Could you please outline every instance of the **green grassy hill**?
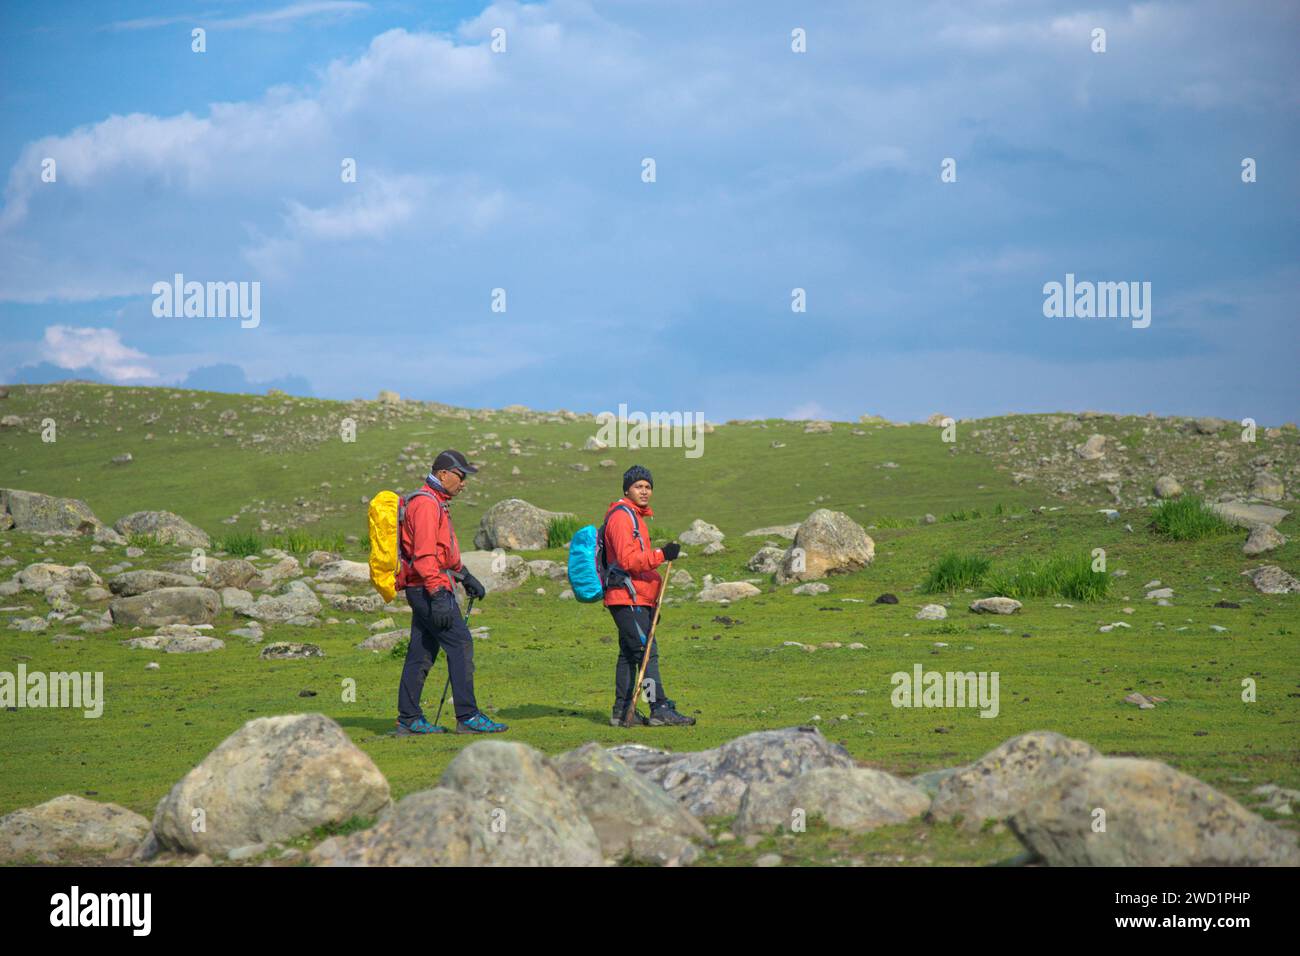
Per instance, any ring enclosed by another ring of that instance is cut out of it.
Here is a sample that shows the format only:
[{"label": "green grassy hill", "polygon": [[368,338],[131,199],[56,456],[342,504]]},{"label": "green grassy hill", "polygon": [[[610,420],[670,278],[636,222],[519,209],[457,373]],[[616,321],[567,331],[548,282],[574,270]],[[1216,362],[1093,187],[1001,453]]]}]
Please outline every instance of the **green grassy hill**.
[{"label": "green grassy hill", "polygon": [[[479,703],[511,727],[509,736],[554,753],[592,740],[700,750],[753,730],[813,722],[862,762],[903,775],[967,762],[1022,731],[1050,728],[1110,752],[1161,758],[1255,807],[1251,789],[1267,783],[1300,789],[1300,595],[1259,594],[1242,572],[1266,563],[1300,571],[1294,515],[1278,527],[1293,540],[1265,556],[1246,557],[1239,529],[1179,543],[1149,530],[1151,483],[1171,470],[1189,492],[1245,494],[1261,468],[1297,484],[1299,446],[1293,425],[1241,442],[1238,428],[1136,416],[1038,415],[958,422],[953,443],[935,426],[834,423],[829,433],[804,433],[804,423],[777,420],[724,424],[704,436],[703,455],[688,459],[681,448],[581,450],[598,425],[572,413],[467,410],[419,403],[344,402],[84,385],[13,387],[0,412],[21,421],[0,431],[0,486],[84,499],[106,524],[139,509],[173,510],[210,533],[218,557],[223,536],[242,533],[304,549],[338,543],[346,557],[364,560],[365,500],[381,488],[414,489],[438,449],[457,447],[482,466],[452,510],[463,548],[469,548],[483,510],[509,496],[596,522],[633,461],[654,471],[655,540],[675,536],[700,517],[727,533],[725,553],[679,560],[695,579],[755,580],[764,593],[722,608],[674,588],[659,637],[667,691],[698,726],[625,730],[607,726],[616,651],[606,611],[557,599],[564,582],[534,578],[516,591],[488,596],[472,623],[490,630],[476,650]],[[392,739],[399,660],[355,648],[381,614],[323,613],[320,628],[267,627],[266,640],[303,640],[321,645],[324,659],[270,662],[230,631],[243,622],[224,610],[214,633],[228,641],[224,651],[180,656],[125,649],[123,628],[85,635],[56,621],[40,634],[11,630],[9,620],[50,611],[40,593],[0,599],[0,669],[103,671],[108,702],[100,720],[57,709],[3,712],[0,813],[66,793],[91,794],[150,816],[158,799],[216,744],[251,717],[310,710],[335,718],[386,773],[396,796],[430,786],[467,738]],[[1095,603],[1033,596],[1014,617],[975,615],[966,606],[984,591],[924,594],[918,589],[945,553],[985,556],[1000,570],[1028,556],[1088,555],[1105,548],[1110,593]],[[816,507],[846,512],[874,537],[877,560],[863,572],[826,578],[830,593],[802,597],[745,567],[765,538],[743,536],[747,530],[802,521]],[[1012,855],[1016,842],[1002,833],[961,838],[943,827],[894,827],[846,844],[825,833],[808,859],[979,863]],[[928,670],[997,671],[1001,712],[987,720],[974,710],[894,708],[889,675],[919,664]],[[122,547],[91,551],[88,538],[48,538],[9,531],[0,534],[8,574],[41,559],[102,569],[126,560]],[[161,567],[189,557],[188,549],[148,547],[133,568]],[[1093,433],[1107,435],[1105,459],[1084,462],[1072,449]],[[723,847],[710,860],[740,863],[763,848]],[[1176,591],[1171,607],[1144,598],[1152,579]],[[945,622],[915,619],[925,603],[949,604]],[[1123,702],[1134,691],[1167,699],[1151,711]],[[425,690],[432,713],[445,671],[440,661]],[[357,682],[356,702],[343,702],[340,688],[347,677]],[[1258,684],[1257,702],[1241,700],[1246,677]],[[354,443],[339,434],[348,417],[357,424]],[[872,604],[883,591],[898,595],[898,605]],[[56,441],[41,440],[45,420],[54,421]],[[524,555],[564,560],[558,549]]]}]

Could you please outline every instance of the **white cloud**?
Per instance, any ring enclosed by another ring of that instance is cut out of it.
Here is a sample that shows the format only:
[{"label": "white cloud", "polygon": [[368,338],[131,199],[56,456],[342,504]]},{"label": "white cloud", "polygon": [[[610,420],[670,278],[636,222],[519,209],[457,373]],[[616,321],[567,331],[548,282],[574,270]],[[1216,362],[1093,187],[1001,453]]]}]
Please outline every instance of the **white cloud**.
[{"label": "white cloud", "polygon": [[112,329],[55,325],[46,328],[40,357],[58,367],[72,370],[89,368],[116,382],[156,378],[157,374],[150,364],[147,354],[123,344],[117,331]]},{"label": "white cloud", "polygon": [[226,17],[210,11],[195,14],[137,18],[110,23],[105,29],[116,31],[128,31],[152,29],[182,23],[190,24],[208,29],[272,29],[310,18],[333,17],[344,17],[368,11],[370,4],[353,0],[314,0],[314,2],[302,2],[271,10],[235,17]]}]

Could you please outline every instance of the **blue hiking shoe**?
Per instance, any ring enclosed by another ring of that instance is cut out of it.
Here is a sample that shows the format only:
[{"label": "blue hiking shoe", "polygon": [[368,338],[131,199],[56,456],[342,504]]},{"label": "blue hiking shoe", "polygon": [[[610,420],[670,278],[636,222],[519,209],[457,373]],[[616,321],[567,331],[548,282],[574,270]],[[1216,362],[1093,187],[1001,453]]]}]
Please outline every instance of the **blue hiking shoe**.
[{"label": "blue hiking shoe", "polygon": [[507,725],[494,721],[481,712],[465,721],[458,721],[455,733],[473,733],[480,734],[504,732],[508,729]]},{"label": "blue hiking shoe", "polygon": [[398,720],[396,726],[396,736],[402,736],[446,733],[448,731],[443,727],[430,723],[422,716],[408,723]]}]

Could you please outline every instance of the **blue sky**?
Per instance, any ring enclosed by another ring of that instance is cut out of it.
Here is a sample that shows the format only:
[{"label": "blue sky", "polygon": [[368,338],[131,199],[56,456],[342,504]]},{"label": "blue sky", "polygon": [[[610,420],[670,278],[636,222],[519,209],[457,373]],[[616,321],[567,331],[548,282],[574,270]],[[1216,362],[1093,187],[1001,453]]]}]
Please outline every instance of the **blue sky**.
[{"label": "blue sky", "polygon": [[[1300,83],[1300,7],[1287,3],[736,2],[641,0],[467,3],[306,0],[302,2],[8,3],[0,6],[0,323],[0,381],[85,379],[259,391],[271,384],[324,397],[373,396],[378,389],[464,405],[701,411],[711,420],[763,416],[918,419],[936,411],[965,416],[1071,409],[1218,415],[1275,424],[1297,417]],[[1070,273],[1082,280],[1151,282],[1152,324],[1043,317],[1043,286]],[[152,286],[180,271],[188,280],[261,283],[261,324],[245,329],[234,319],[154,317]],[[193,27],[206,29],[207,52],[191,52]],[[1242,158],[1256,160],[1257,182],[1241,182]],[[807,312],[791,312],[792,289],[806,289]],[[340,181],[344,158],[357,160],[357,182]],[[791,51],[792,29],[806,30],[807,53]],[[955,158],[957,181],[940,182],[940,164]],[[506,312],[491,311],[494,288],[506,289]],[[641,181],[644,158],[655,159],[656,182]],[[45,158],[58,164],[54,183],[40,178]],[[491,50],[493,29],[505,30],[505,52]],[[1096,28],[1105,29],[1106,52],[1092,51]]]}]

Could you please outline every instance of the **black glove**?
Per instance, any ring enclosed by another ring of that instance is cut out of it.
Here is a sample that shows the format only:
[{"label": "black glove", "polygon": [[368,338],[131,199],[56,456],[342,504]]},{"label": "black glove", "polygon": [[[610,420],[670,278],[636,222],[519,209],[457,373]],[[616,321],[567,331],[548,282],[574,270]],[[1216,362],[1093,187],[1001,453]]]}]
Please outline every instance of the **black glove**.
[{"label": "black glove", "polygon": [[430,621],[434,628],[442,631],[453,627],[458,618],[453,600],[450,608],[442,602],[435,599],[430,602]]},{"label": "black glove", "polygon": [[486,590],[479,580],[467,569],[465,568],[461,582],[468,596],[475,599],[483,599],[486,594]]},{"label": "black glove", "polygon": [[662,547],[663,554],[666,561],[671,561],[676,560],[680,553],[680,545],[676,542],[670,542]]}]

